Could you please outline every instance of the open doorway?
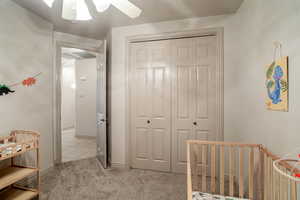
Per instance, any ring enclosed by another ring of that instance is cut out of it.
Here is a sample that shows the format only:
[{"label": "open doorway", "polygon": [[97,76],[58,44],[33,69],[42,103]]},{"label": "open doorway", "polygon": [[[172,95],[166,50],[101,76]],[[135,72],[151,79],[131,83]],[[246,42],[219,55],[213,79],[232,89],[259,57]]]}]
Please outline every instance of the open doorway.
[{"label": "open doorway", "polygon": [[62,48],[61,55],[62,76],[61,85],[61,116],[62,162],[65,162],[83,159],[91,157],[96,157],[96,137],[97,131],[96,108],[97,69],[97,55],[94,53],[89,51],[72,48]]},{"label": "open doorway", "polygon": [[[104,168],[108,168],[109,152],[109,148],[108,141],[109,137],[107,131],[109,130],[108,126],[107,99],[107,76],[106,61],[107,45],[106,41],[96,40],[72,35],[63,33],[55,32],[55,36],[54,73],[54,103],[55,107],[53,115],[54,119],[53,127],[55,131],[53,147],[54,153],[54,161],[56,165],[66,161],[75,160],[92,157],[96,157]],[[69,82],[68,90],[75,99],[72,103],[64,102],[63,95],[63,75],[64,69],[63,64],[69,65],[73,66],[73,69],[67,68],[65,72],[69,78]],[[73,104],[73,114],[70,121],[73,121],[73,125],[64,125],[64,115],[71,113],[68,109],[72,109]],[[79,141],[94,140],[87,144],[81,145]],[[89,65],[92,65],[91,73],[85,72]],[[70,107],[64,111],[62,106]],[[93,101],[88,101],[90,96]],[[64,160],[63,157],[70,156]],[[72,157],[70,154],[74,154]]]}]

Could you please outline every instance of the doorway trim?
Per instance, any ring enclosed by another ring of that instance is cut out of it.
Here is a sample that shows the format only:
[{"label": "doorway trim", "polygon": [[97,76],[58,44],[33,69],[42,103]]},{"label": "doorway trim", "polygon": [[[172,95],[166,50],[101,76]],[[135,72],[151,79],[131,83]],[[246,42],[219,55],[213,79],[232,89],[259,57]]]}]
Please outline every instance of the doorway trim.
[{"label": "doorway trim", "polygon": [[[102,46],[105,45],[106,41],[97,40],[60,32],[54,32],[53,37],[53,48],[54,46],[53,53],[53,97],[52,101],[53,109],[52,113],[53,117],[53,122],[52,126],[53,134],[53,160],[54,164],[60,164],[62,161],[62,143],[61,136],[62,138],[61,125],[61,85],[62,75],[61,54],[61,50],[63,47],[70,48],[76,48],[84,50],[90,51],[101,54]],[[97,56],[97,60],[99,60],[99,56]]]},{"label": "doorway trim", "polygon": [[[174,32],[168,32],[155,34],[151,34],[137,35],[127,37],[125,42],[126,52],[126,67],[125,65],[126,75],[125,79],[126,81],[126,103],[125,114],[126,118],[125,143],[125,168],[131,168],[131,111],[130,87],[131,83],[130,70],[130,47],[131,43],[142,42],[147,42],[161,40],[167,40],[185,38],[199,37],[212,36],[216,36],[217,40],[217,118],[218,122],[216,127],[218,140],[223,141],[224,139],[224,27],[218,27],[214,28],[206,28],[193,30]],[[171,141],[172,139],[172,133],[171,135]],[[171,171],[173,170],[171,165]]]}]

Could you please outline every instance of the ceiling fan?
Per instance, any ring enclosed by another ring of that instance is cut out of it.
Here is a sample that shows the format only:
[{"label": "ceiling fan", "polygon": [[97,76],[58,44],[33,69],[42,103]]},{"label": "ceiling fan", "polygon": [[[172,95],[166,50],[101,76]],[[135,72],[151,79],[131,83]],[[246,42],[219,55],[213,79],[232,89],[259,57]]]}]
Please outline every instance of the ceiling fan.
[{"label": "ceiling fan", "polygon": [[[64,19],[71,20],[88,20],[92,19],[92,18],[85,0],[63,0],[62,16]],[[143,11],[128,0],[92,0],[98,12],[103,12],[109,8],[110,6],[114,6],[115,7],[125,14],[131,18],[135,18],[139,17],[142,12]],[[42,0],[48,5],[46,6],[52,7],[55,0]]]}]

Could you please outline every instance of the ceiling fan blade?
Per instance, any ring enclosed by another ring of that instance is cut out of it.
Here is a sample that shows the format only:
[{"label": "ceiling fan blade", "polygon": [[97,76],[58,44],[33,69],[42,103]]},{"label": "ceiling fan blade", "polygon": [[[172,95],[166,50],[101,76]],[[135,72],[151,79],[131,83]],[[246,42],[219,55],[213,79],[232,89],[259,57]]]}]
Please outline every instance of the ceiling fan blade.
[{"label": "ceiling fan blade", "polygon": [[131,18],[135,18],[139,17],[142,12],[143,11],[132,3],[127,0],[111,0],[111,4],[117,8],[125,14],[127,15]]},{"label": "ceiling fan blade", "polygon": [[43,0],[46,4],[47,6],[51,8],[52,7],[55,0]]},{"label": "ceiling fan blade", "polygon": [[76,20],[76,12],[77,4],[77,0],[63,0],[62,15],[63,18],[69,20]]},{"label": "ceiling fan blade", "polygon": [[63,18],[69,20],[88,20],[92,19],[91,15],[86,4],[85,0],[63,0],[63,4],[62,15]]}]

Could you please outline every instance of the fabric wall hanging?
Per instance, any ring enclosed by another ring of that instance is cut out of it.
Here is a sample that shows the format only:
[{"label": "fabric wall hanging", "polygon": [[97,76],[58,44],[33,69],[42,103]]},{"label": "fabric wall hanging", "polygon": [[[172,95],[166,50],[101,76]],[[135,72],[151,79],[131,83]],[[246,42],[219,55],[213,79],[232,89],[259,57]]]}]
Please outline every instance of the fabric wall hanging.
[{"label": "fabric wall hanging", "polygon": [[[278,111],[282,111],[287,112],[288,110],[288,94],[289,90],[288,85],[289,87],[288,76],[288,57],[282,57],[281,52],[281,44],[275,44],[274,56],[274,60],[271,64],[267,66],[266,71],[266,90],[267,94],[266,101],[266,106],[268,110]],[[276,52],[279,48],[280,52],[280,58],[276,59]]]},{"label": "fabric wall hanging", "polygon": [[23,80],[23,81],[8,85],[4,84],[0,84],[0,96],[7,95],[11,93],[14,93],[15,91],[16,90],[11,89],[17,86],[21,86],[20,85],[27,87],[31,86],[35,84],[37,80],[37,77],[41,75],[42,74],[41,72],[31,77],[29,77]]}]

